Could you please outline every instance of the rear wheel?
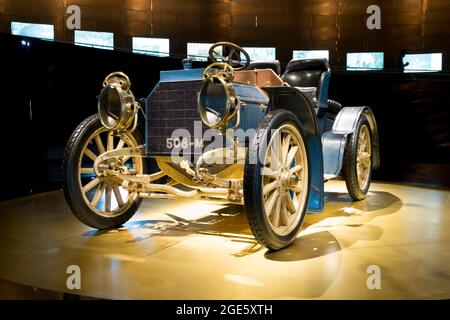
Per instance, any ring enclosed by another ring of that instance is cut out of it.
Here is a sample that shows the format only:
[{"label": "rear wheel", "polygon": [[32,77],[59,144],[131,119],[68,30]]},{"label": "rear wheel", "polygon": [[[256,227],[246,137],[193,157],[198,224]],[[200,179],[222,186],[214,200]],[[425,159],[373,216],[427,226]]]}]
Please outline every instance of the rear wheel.
[{"label": "rear wheel", "polygon": [[351,134],[348,138],[346,149],[345,148],[343,175],[345,179],[348,191],[353,200],[361,200],[365,198],[368,192],[370,186],[372,169],[372,143],[369,123],[367,119],[364,115],[362,115],[358,121],[355,132]]},{"label": "rear wheel", "polygon": [[279,250],[291,244],[296,238],[304,219],[307,207],[307,203],[309,196],[309,157],[301,125],[295,115],[285,110],[276,110],[266,115],[257,127],[257,134],[254,140],[250,143],[244,175],[244,197],[248,220],[253,233],[260,243],[273,250]]},{"label": "rear wheel", "polygon": [[[136,131],[132,134],[128,133],[117,136],[102,126],[96,114],[84,120],[73,133],[66,147],[63,164],[64,180],[63,188],[66,199],[75,216],[81,221],[89,226],[99,229],[106,229],[120,226],[131,218],[140,206],[142,199],[135,193],[130,193],[122,188],[116,180],[106,177],[97,177],[94,171],[93,165],[98,156],[106,151],[130,147],[135,147],[141,144],[142,139]],[[143,159],[138,157],[126,157],[121,162],[130,169],[134,169],[137,174],[143,174],[144,168]]]},{"label": "rear wheel", "polygon": [[333,100],[328,100],[327,102],[328,106],[326,110],[326,117],[329,119],[334,121],[342,108],[343,108],[341,104]]}]

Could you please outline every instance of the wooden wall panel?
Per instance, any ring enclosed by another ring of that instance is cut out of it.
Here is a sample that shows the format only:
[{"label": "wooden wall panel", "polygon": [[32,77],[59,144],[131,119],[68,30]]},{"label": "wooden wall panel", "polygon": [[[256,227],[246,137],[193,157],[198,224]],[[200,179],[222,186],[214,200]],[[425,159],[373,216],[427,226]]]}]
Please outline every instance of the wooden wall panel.
[{"label": "wooden wall panel", "polygon": [[[233,41],[245,46],[255,45],[266,46],[276,46],[278,58],[285,64],[290,60],[293,49],[328,49],[331,53],[331,64],[345,66],[345,52],[375,50],[385,52],[387,68],[392,67],[402,48],[411,52],[434,51],[439,50],[445,53],[444,67],[449,69],[450,43],[447,39],[450,35],[450,1],[446,0],[0,0],[0,32],[9,32],[10,21],[24,21],[55,24],[57,40],[73,42],[73,32],[65,28],[65,7],[72,4],[80,5],[82,10],[82,28],[87,30],[108,31],[115,33],[116,45],[130,49],[132,36],[170,37],[172,52],[182,55],[186,53],[186,42],[200,42]],[[366,29],[367,7],[373,4],[380,5],[382,12],[382,30],[370,30]]]}]

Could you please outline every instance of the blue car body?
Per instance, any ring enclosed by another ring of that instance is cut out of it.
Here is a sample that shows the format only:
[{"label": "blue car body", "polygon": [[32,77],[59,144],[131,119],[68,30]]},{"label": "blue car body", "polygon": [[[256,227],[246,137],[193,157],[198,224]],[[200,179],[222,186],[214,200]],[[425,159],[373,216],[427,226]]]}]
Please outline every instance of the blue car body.
[{"label": "blue car body", "polygon": [[[317,99],[312,102],[299,88],[288,86],[261,88],[255,85],[234,82],[233,86],[241,102],[245,106],[241,108],[239,129],[245,130],[256,127],[263,117],[271,110],[278,108],[287,109],[297,115],[302,125],[309,151],[311,174],[311,188],[308,206],[308,212],[313,213],[322,212],[324,207],[324,182],[328,179],[339,177],[342,170],[345,147],[348,138],[355,130],[356,123],[363,113],[369,120],[374,141],[373,168],[377,168],[379,164],[379,153],[377,128],[374,116],[369,107],[342,107],[334,121],[318,116],[328,108],[328,89],[330,78],[330,71],[324,71],[321,78],[321,86],[317,95]],[[147,99],[146,151],[148,156],[158,156],[171,154],[166,148],[160,138],[168,135],[170,130],[179,127],[189,127],[192,120],[199,119],[196,113],[196,105],[197,93],[201,85],[203,69],[190,69],[188,70],[164,71],[160,72],[160,81]],[[175,108],[169,111],[169,105]],[[159,127],[164,122],[166,127]]]}]

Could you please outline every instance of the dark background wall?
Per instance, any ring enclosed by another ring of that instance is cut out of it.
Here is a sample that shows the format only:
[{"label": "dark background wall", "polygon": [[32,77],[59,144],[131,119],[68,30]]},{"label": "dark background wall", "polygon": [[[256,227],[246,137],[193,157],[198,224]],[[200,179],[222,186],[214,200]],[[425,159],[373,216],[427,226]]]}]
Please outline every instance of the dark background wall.
[{"label": "dark background wall", "polygon": [[[345,65],[346,52],[365,51],[385,51],[385,68],[392,68],[402,48],[411,52],[434,51],[444,52],[444,69],[450,70],[450,1],[446,0],[0,0],[0,32],[10,32],[10,21],[22,21],[55,24],[56,40],[73,42],[73,32],[65,28],[65,7],[72,4],[80,5],[82,13],[82,29],[90,30],[114,32],[116,47],[131,48],[131,36],[144,36],[167,37],[171,39],[171,52],[185,55],[187,42],[214,42],[224,40],[237,42],[243,46],[273,46],[277,48],[277,56],[284,64],[288,62],[294,49],[329,49],[331,64],[336,68]],[[366,29],[367,7],[373,4],[380,5],[382,12],[382,29],[373,31]]]},{"label": "dark background wall", "polygon": [[33,39],[27,39],[28,46],[21,45],[23,37],[0,34],[0,47],[2,51],[0,62],[2,73],[0,80],[0,91],[3,97],[0,106],[4,111],[0,128],[1,134],[6,140],[1,152],[0,165],[5,168],[0,189],[0,199],[4,199],[59,188],[61,184],[61,167],[64,148],[72,131],[84,118],[95,113],[97,108],[97,97],[104,77],[112,71],[122,70],[132,78],[133,90],[137,97],[146,97],[159,79],[159,70],[178,69],[182,66],[179,60],[138,55],[127,53],[81,47],[69,44]]}]

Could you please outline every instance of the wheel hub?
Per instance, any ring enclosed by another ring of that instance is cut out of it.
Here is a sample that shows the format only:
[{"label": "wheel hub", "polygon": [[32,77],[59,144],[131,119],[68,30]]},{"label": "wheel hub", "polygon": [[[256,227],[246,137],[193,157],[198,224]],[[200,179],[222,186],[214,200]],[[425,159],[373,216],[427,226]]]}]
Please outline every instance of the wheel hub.
[{"label": "wheel hub", "polygon": [[296,174],[292,174],[289,179],[289,188],[295,188],[298,184],[300,180],[298,176]]},{"label": "wheel hub", "polygon": [[282,166],[279,172],[279,186],[281,190],[279,191],[286,191],[287,187],[288,189],[290,185],[290,176],[291,176],[288,169],[284,166]]},{"label": "wheel hub", "polygon": [[299,179],[299,178],[295,173],[291,174],[288,168],[284,167],[283,166],[280,170],[278,180],[278,186],[281,192],[287,192],[288,189],[294,188],[298,185]]},{"label": "wheel hub", "polygon": [[262,183],[264,198],[265,213],[272,229],[277,235],[288,235],[300,220],[307,202],[307,193],[305,190],[308,182],[307,159],[306,149],[299,133],[295,127],[290,124],[285,124],[278,129],[276,133],[273,134],[266,153],[266,164],[263,170],[263,178]]}]

